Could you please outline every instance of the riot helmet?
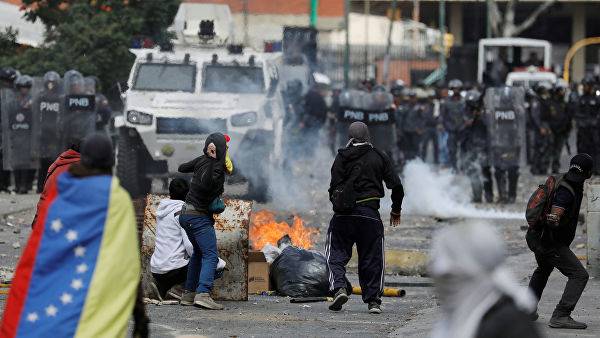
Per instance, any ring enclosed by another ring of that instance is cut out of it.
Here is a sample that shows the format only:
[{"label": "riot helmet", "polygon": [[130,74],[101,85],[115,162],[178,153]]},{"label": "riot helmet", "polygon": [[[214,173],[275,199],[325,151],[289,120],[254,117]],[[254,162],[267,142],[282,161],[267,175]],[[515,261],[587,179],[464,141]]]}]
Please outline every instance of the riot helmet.
[{"label": "riot helmet", "polygon": [[18,76],[14,83],[15,88],[20,90],[23,89],[30,89],[33,85],[33,79],[31,76],[27,75]]},{"label": "riot helmet", "polygon": [[582,79],[581,84],[585,86],[586,85],[587,85],[591,86],[595,84],[595,80],[593,75],[589,74],[588,74]]},{"label": "riot helmet", "polygon": [[394,96],[402,96],[403,91],[405,87],[405,84],[403,80],[399,79],[395,81],[394,82],[390,89],[390,93]]},{"label": "riot helmet", "polygon": [[549,94],[552,89],[553,88],[551,83],[546,81],[542,81],[536,85],[536,91],[539,96],[544,99],[548,98]]},{"label": "riot helmet", "polygon": [[85,83],[83,75],[79,72],[75,70],[69,70],[64,74],[65,88],[69,94],[84,94],[85,90]]},{"label": "riot helmet", "polygon": [[11,67],[5,67],[1,69],[0,70],[0,81],[4,81],[8,84],[12,85],[19,75],[18,71]]},{"label": "riot helmet", "polygon": [[564,96],[567,90],[568,86],[568,83],[563,79],[561,78],[557,80],[558,81],[554,84],[553,93],[555,95],[560,96]]},{"label": "riot helmet", "polygon": [[467,92],[465,98],[466,104],[471,108],[478,108],[479,106],[481,96],[480,92],[474,89]]},{"label": "riot helmet", "polygon": [[449,90],[448,94],[451,98],[452,96],[457,97],[461,95],[461,90],[463,86],[463,82],[458,79],[453,79],[449,81],[448,86],[448,90]]},{"label": "riot helmet", "polygon": [[45,73],[43,77],[43,81],[45,89],[51,91],[55,90],[57,87],[60,80],[60,76],[57,72],[53,71],[48,71],[50,72]]},{"label": "riot helmet", "polygon": [[462,81],[458,79],[453,79],[449,81],[448,85],[448,89],[455,91],[459,91],[462,89],[463,85]]}]

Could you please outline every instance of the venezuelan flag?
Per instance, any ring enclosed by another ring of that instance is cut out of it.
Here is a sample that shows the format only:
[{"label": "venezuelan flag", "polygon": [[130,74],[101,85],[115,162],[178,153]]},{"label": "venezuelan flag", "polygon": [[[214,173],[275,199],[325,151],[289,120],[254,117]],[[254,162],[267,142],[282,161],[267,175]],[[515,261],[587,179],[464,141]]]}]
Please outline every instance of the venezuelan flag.
[{"label": "venezuelan flag", "polygon": [[118,179],[107,175],[77,178],[65,172],[58,179],[57,186],[51,188],[46,207],[40,208],[41,213],[17,267],[5,309],[0,332],[0,337],[125,337],[128,322],[133,310],[140,273],[140,261],[134,211],[129,195],[120,185]]}]

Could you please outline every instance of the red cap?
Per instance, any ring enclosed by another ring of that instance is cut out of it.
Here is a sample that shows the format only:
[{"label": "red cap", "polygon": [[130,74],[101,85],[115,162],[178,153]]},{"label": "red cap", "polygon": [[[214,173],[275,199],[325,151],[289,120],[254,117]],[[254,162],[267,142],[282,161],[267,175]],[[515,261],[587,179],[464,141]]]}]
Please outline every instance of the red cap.
[{"label": "red cap", "polygon": [[227,143],[229,143],[231,139],[231,138],[228,134],[224,134],[225,139]]}]

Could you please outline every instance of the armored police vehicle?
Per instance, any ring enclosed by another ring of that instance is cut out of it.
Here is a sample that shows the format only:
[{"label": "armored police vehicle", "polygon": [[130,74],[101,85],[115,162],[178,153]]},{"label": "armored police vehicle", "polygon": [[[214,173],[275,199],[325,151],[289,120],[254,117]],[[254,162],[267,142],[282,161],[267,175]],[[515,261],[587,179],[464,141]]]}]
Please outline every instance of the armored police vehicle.
[{"label": "armored police vehicle", "polygon": [[[276,90],[278,83],[278,67],[281,57],[280,53],[258,53],[248,48],[224,44],[228,40],[215,34],[215,25],[220,26],[211,20],[185,21],[184,44],[176,45],[172,51],[162,51],[158,49],[131,49],[136,58],[129,77],[127,90],[123,93],[124,105],[123,116],[115,120],[115,127],[119,128],[119,138],[117,150],[117,172],[125,188],[135,197],[149,192],[152,178],[162,178],[176,175],[180,164],[203,154],[204,141],[210,133],[221,132],[230,136],[229,153],[242,172],[265,171],[265,167],[255,169],[255,165],[267,166],[275,155],[282,132],[276,130],[281,124],[281,99]],[[189,35],[190,27],[199,27],[195,41],[191,44]],[[251,188],[262,184],[259,176],[250,181]]]}]

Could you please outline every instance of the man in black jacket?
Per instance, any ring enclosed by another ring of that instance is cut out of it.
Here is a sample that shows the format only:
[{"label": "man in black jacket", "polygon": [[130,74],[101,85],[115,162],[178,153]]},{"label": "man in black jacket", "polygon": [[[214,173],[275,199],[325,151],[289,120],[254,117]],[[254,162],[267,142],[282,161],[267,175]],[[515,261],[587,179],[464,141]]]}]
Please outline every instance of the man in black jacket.
[{"label": "man in black jacket", "polygon": [[209,293],[212,289],[218,260],[216,235],[214,225],[213,211],[209,206],[224,192],[225,164],[227,148],[225,135],[218,133],[212,133],[206,140],[203,155],[189,162],[180,165],[179,172],[184,173],[193,173],[191,184],[179,219],[181,227],[185,230],[194,249],[194,253],[190,259],[188,266],[187,279],[184,286],[185,290],[180,301],[181,305],[193,305],[212,310],[222,310],[223,306],[214,302]]},{"label": "man in black jacket", "polygon": [[363,301],[368,304],[369,312],[376,314],[381,313],[381,299],[384,277],[384,231],[379,212],[380,200],[384,195],[383,181],[392,192],[391,226],[396,226],[400,224],[401,205],[404,195],[402,184],[389,158],[371,145],[368,128],[363,122],[354,122],[348,127],[350,140],[345,148],[339,150],[331,170],[330,199],[334,201],[334,192],[342,186],[346,187],[350,176],[354,177],[352,192],[344,190],[344,193],[354,193],[356,205],[350,211],[341,213],[336,212],[330,222],[327,239],[326,255],[330,273],[329,278],[331,292],[335,292],[335,299],[328,309],[339,312],[348,299],[348,290],[350,286],[345,276],[345,267],[352,255],[352,247],[356,242],[359,259],[359,277]]},{"label": "man in black jacket", "polygon": [[[553,200],[550,214],[548,214],[546,224],[541,238],[537,238],[531,229],[527,234],[527,242],[529,247],[533,249],[538,266],[532,275],[529,285],[539,300],[547,283],[549,276],[555,267],[568,278],[561,300],[554,310],[549,326],[554,328],[581,329],[587,328],[586,324],[573,320],[570,316],[583,292],[589,277],[588,273],[569,247],[575,236],[579,213],[583,196],[584,181],[592,176],[593,160],[588,154],[578,154],[571,159],[569,171],[565,174],[557,189]],[[534,313],[531,319],[537,319],[538,315]]]}]

